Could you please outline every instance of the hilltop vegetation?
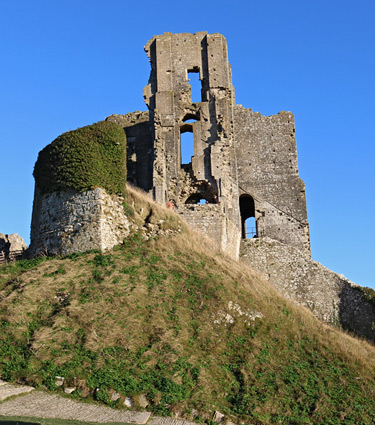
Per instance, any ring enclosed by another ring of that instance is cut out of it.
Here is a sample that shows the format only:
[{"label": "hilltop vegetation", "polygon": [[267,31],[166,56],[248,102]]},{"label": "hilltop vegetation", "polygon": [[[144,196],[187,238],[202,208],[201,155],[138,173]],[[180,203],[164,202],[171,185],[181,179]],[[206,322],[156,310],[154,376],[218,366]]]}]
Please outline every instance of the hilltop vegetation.
[{"label": "hilltop vegetation", "polygon": [[[211,424],[213,410],[218,410],[237,422],[256,424],[369,424],[375,423],[375,351],[373,347],[321,323],[308,311],[279,296],[270,285],[244,266],[224,257],[214,250],[209,242],[180,223],[176,216],[129,189],[125,209],[139,227],[122,245],[107,253],[94,252],[74,254],[64,258],[41,258],[3,265],[0,269],[0,322],[2,330],[0,338],[0,371],[2,379],[42,385],[53,391],[58,391],[55,376],[64,376],[66,386],[77,386],[74,397],[93,398],[113,406],[120,406],[124,396],[133,396],[136,404],[144,394],[150,404],[146,407],[157,414],[177,414]],[[142,231],[142,224],[148,216],[147,228],[157,227],[158,231]],[[111,402],[113,392],[121,393],[122,399]]]}]

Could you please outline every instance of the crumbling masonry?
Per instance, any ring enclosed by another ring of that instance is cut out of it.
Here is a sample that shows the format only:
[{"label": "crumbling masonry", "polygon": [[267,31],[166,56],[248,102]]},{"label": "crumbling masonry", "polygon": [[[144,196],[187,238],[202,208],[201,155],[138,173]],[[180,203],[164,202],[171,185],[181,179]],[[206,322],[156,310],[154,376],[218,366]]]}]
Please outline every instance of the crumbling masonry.
[{"label": "crumbling masonry", "polygon": [[[149,111],[110,116],[106,119],[120,124],[126,132],[128,181],[152,194],[157,202],[172,207],[188,222],[209,236],[225,252],[234,258],[240,258],[271,281],[279,291],[312,309],[316,315],[326,321],[338,323],[368,338],[374,339],[375,310],[371,303],[365,300],[359,287],[311,260],[309,230],[306,210],[305,185],[299,177],[293,113],[283,111],[276,115],[267,117],[236,104],[225,38],[221,34],[193,33],[176,34],[168,33],[151,38],[145,48],[151,64],[150,82],[144,89],[144,97]],[[66,253],[96,248],[107,249],[120,242],[128,234],[129,224],[114,211],[121,211],[120,202],[98,189],[92,193],[56,193],[40,196],[36,187],[31,238],[31,253],[42,250],[53,253]],[[184,133],[192,133],[194,149],[191,161],[182,161],[182,148]],[[201,88],[199,99],[192,98],[190,79],[198,76]],[[255,223],[253,237],[248,238],[246,223],[252,216]]]},{"label": "crumbling masonry", "polygon": [[[142,113],[108,117],[126,128],[129,154],[128,169],[130,182],[148,191],[152,191],[154,198],[161,203],[172,203],[175,209],[191,224],[203,231],[219,244],[223,250],[238,259],[241,235],[245,236],[245,220],[255,216],[256,224],[255,234],[269,237],[310,253],[304,182],[299,178],[293,114],[289,112],[282,112],[275,116],[266,117],[235,104],[234,92],[225,38],[221,35],[202,32],[195,34],[166,34],[152,38],[147,44],[145,49],[151,61],[151,73],[149,83],[144,90],[144,97],[149,110],[149,115]],[[194,154],[189,163],[183,165],[181,152],[182,136],[185,132],[192,132],[194,142]],[[196,73],[201,84],[201,95],[199,100],[193,99],[189,79]]]}]

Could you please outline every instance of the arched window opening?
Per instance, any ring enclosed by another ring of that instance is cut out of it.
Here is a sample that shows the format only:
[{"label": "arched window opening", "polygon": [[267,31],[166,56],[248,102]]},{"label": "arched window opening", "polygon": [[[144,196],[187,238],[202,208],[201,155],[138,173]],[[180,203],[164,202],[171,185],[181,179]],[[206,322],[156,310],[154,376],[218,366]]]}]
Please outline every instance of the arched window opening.
[{"label": "arched window opening", "polygon": [[191,195],[190,195],[188,199],[185,202],[185,204],[206,204],[207,202],[205,198],[200,194],[199,193],[195,193]]},{"label": "arched window opening", "polygon": [[189,70],[188,71],[188,80],[190,84],[191,90],[191,99],[192,103],[202,102],[202,84],[199,78],[200,76],[198,67],[194,67],[193,69]]},{"label": "arched window opening", "polygon": [[184,122],[188,122],[190,123],[198,121],[200,118],[200,116],[199,111],[195,113],[191,112],[187,113],[182,120]]},{"label": "arched window opening", "polygon": [[249,239],[258,236],[257,229],[257,225],[255,217],[255,207],[254,200],[251,196],[247,195],[242,195],[239,200],[240,206],[241,221],[242,233],[242,239]]},{"label": "arched window opening", "polygon": [[181,166],[184,165],[188,164],[192,162],[192,156],[194,156],[194,140],[193,136],[192,127],[190,124],[186,124],[185,126],[181,127],[180,132],[180,136],[181,162]]}]

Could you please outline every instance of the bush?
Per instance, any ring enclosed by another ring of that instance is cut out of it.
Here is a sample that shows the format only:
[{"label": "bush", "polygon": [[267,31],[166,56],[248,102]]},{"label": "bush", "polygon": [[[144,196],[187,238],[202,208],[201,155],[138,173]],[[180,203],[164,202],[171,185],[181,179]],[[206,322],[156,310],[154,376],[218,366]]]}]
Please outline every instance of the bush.
[{"label": "bush", "polygon": [[102,121],[95,124],[62,134],[40,152],[33,173],[38,188],[43,194],[68,190],[84,191],[98,187],[104,188],[108,193],[124,195],[126,180],[126,137],[123,127],[111,122]]}]

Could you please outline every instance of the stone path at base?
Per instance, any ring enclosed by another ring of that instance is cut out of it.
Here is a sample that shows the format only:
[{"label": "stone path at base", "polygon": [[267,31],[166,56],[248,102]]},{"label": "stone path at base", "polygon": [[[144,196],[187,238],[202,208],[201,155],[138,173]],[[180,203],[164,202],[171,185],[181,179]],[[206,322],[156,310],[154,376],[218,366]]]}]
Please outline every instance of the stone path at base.
[{"label": "stone path at base", "polygon": [[[74,420],[103,423],[115,422],[144,425],[142,424],[155,425],[198,425],[195,423],[179,419],[170,418],[152,417],[150,412],[140,412],[119,410],[104,406],[79,402],[56,394],[50,394],[42,391],[38,391],[31,387],[8,384],[0,380],[0,400],[5,400],[0,405],[0,416],[23,416],[41,418]],[[7,397],[13,397],[6,401]]]},{"label": "stone path at base", "polygon": [[34,390],[34,387],[29,386],[13,385],[8,383],[1,380],[0,381],[0,401],[2,401],[12,396],[14,396],[30,392]]},{"label": "stone path at base", "polygon": [[152,417],[150,421],[146,424],[149,425],[198,425],[194,422],[190,422],[185,420],[167,417]]},{"label": "stone path at base", "polygon": [[146,424],[151,415],[150,412],[139,412],[118,410],[103,406],[85,403],[81,403],[55,394],[50,394],[39,391],[34,392],[3,402],[0,406],[0,415],[37,417],[42,418],[56,418],[104,423],[109,422],[122,422],[132,424]]}]

